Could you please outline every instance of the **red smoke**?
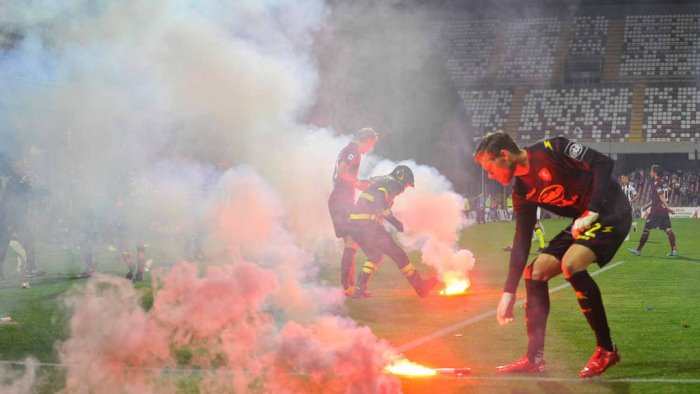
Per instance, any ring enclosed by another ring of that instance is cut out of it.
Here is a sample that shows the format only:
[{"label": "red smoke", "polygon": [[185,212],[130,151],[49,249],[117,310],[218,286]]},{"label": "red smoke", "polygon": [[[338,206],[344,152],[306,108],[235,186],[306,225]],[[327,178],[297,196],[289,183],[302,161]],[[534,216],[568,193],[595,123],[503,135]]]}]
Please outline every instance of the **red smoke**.
[{"label": "red smoke", "polygon": [[381,374],[391,350],[386,342],[377,339],[369,328],[358,326],[354,321],[330,314],[343,304],[339,290],[318,285],[310,255],[295,244],[293,236],[285,228],[278,197],[256,173],[248,169],[233,169],[221,182],[222,198],[212,205],[212,211],[219,219],[216,237],[229,250],[237,251],[222,263],[204,268],[187,262],[178,264],[168,272],[153,274],[153,307],[146,312],[139,303],[139,295],[131,283],[121,278],[98,276],[66,299],[73,313],[70,338],[59,347],[60,358],[68,367],[66,388],[68,392],[172,392],[182,384],[194,384],[201,392],[312,392],[393,393],[399,391],[399,381],[394,377]]}]

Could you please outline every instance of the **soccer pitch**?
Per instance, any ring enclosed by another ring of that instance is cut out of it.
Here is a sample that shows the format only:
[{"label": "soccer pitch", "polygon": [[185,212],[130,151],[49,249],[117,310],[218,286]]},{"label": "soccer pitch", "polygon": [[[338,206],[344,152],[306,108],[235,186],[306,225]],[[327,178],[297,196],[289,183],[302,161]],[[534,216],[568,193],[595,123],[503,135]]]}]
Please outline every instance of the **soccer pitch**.
[{"label": "soccer pitch", "polygon": [[[402,379],[404,392],[596,392],[700,392],[700,313],[697,303],[697,281],[700,276],[700,247],[697,242],[700,221],[689,219],[672,221],[678,242],[679,257],[667,257],[670,247],[665,232],[654,230],[640,257],[627,252],[627,247],[636,247],[643,227],[643,220],[638,221],[639,230],[625,242],[613,260],[598,274],[596,264],[590,270],[602,291],[613,338],[621,351],[622,361],[600,377],[584,381],[576,376],[595,349],[595,338],[579,308],[572,289],[561,275],[550,282],[551,311],[548,323],[545,356],[549,371],[544,375],[496,375],[493,367],[514,361],[526,351],[526,334],[522,304],[516,308],[516,322],[508,327],[500,327],[495,320],[495,312],[507,271],[509,255],[501,249],[511,244],[514,223],[494,223],[468,227],[462,234],[460,246],[472,250],[477,260],[471,276],[472,284],[469,294],[459,297],[434,297],[421,300],[416,297],[390,261],[384,261],[372,283],[373,298],[365,300],[349,300],[350,314],[358,322],[370,326],[377,335],[388,340],[412,361],[434,368],[451,367],[471,367],[472,375],[462,378],[447,377]],[[546,238],[552,237],[569,222],[562,220],[545,220]],[[521,281],[517,299],[524,299],[524,286]],[[413,256],[415,264],[420,256]],[[533,254],[537,243],[533,241]]]},{"label": "soccer pitch", "polygon": [[[697,282],[700,277],[700,247],[697,242],[700,220],[678,219],[673,221],[680,257],[666,257],[669,247],[666,235],[655,229],[641,256],[632,255],[626,249],[637,245],[644,221],[605,269],[598,273],[595,264],[591,270],[602,292],[614,340],[620,349],[622,361],[600,377],[584,381],[576,375],[594,351],[595,339],[579,309],[571,287],[560,276],[550,283],[552,306],[549,322],[545,356],[550,371],[544,375],[495,375],[494,366],[513,361],[525,352],[526,338],[522,303],[516,309],[516,322],[508,327],[498,327],[494,314],[507,270],[509,254],[501,249],[512,241],[514,223],[508,222],[473,225],[463,231],[459,246],[471,250],[476,258],[476,266],[471,275],[472,287],[465,296],[418,298],[389,259],[384,261],[371,282],[372,298],[347,301],[348,315],[360,323],[369,326],[377,336],[388,341],[410,360],[433,368],[470,367],[473,373],[466,377],[441,376],[429,378],[401,379],[403,392],[449,393],[454,392],[514,392],[531,393],[592,392],[700,392],[700,312],[697,303]],[[56,392],[63,387],[63,370],[58,363],[55,344],[68,336],[67,316],[59,309],[60,297],[76,285],[82,285],[85,280],[70,280],[84,268],[78,252],[44,246],[39,249],[39,265],[46,258],[53,262],[47,276],[32,280],[32,289],[21,289],[17,278],[0,283],[0,315],[10,315],[16,324],[0,324],[0,360],[13,362],[32,355],[42,363],[34,390],[38,392]],[[97,255],[100,271],[123,275],[125,270],[117,255],[103,248]],[[337,283],[339,262],[323,265],[321,276],[330,283]],[[545,219],[546,239],[554,236],[568,221]],[[136,284],[144,295],[142,303],[147,309],[152,301],[150,284],[146,281]],[[8,253],[5,273],[9,273],[14,257]],[[420,256],[414,253],[410,258],[421,270]],[[157,263],[165,258],[152,249],[151,255]],[[522,300],[524,293],[522,285],[517,296]],[[364,261],[361,252],[358,256],[358,266]],[[18,365],[10,364],[3,367],[21,369]]]}]

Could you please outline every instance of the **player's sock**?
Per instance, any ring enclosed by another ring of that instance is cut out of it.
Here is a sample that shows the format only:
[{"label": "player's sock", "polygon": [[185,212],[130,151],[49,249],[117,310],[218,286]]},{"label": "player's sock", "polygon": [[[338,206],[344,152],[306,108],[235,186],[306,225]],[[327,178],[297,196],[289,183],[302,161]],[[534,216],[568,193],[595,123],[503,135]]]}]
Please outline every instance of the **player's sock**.
[{"label": "player's sock", "polygon": [[526,279],[525,282],[527,294],[526,305],[526,321],[528,340],[527,358],[533,363],[538,363],[543,359],[546,325],[548,316],[550,309],[550,302],[548,290],[548,282],[544,281]]},{"label": "player's sock", "polygon": [[670,245],[672,249],[672,250],[676,250],[676,242],[675,235],[672,229],[669,229],[669,230],[667,233]]},{"label": "player's sock", "polygon": [[345,248],[341,260],[341,284],[344,289],[354,286],[355,282],[355,258],[357,250],[353,248]]},{"label": "player's sock", "polygon": [[640,239],[639,244],[637,248],[638,251],[641,251],[645,243],[646,243],[648,239],[650,234],[650,230],[645,228]]},{"label": "player's sock", "polygon": [[542,229],[538,227],[535,230],[536,235],[539,242],[539,246],[540,248],[544,248],[545,246],[545,240],[543,234]]},{"label": "player's sock", "polygon": [[595,282],[585,270],[573,274],[568,280],[576,292],[578,302],[590,326],[595,333],[596,337],[597,345],[609,351],[614,351],[609,328],[600,290]]}]

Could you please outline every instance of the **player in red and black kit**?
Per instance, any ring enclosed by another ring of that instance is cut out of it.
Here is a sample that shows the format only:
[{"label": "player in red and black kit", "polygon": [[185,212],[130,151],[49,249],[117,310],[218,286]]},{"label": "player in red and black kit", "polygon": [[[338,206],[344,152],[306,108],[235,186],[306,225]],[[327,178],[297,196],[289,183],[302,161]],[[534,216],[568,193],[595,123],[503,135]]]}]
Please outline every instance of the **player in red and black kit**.
[{"label": "player in red and black kit", "polygon": [[357,179],[362,155],[370,151],[374,146],[378,138],[377,134],[372,128],[363,128],[355,133],[353,140],[338,155],[333,177],[334,188],[328,200],[328,205],[336,236],[344,240],[344,249],[341,261],[341,284],[347,295],[351,295],[354,290],[355,257],[358,246],[348,232],[348,217],[355,203],[355,190],[365,190],[369,185],[369,181]]},{"label": "player in red and black kit", "polygon": [[[550,308],[548,280],[562,273],[575,290],[580,307],[596,336],[597,346],[595,353],[578,375],[583,378],[598,375],[620,360],[619,353],[611,338],[600,290],[586,268],[595,261],[601,267],[611,260],[623,242],[631,226],[631,208],[617,181],[612,177],[613,163],[611,159],[592,149],[561,137],[544,140],[521,150],[508,134],[500,131],[483,137],[475,149],[474,158],[492,178],[507,186],[514,177],[513,201],[516,226],[508,276],[497,311],[497,318],[501,326],[512,322],[516,289],[524,270],[526,293],[526,322],[528,338],[527,354],[513,363],[496,368],[498,372],[543,372],[547,369],[543,356],[546,325]],[[531,244],[531,233],[536,220],[536,211],[538,206],[561,216],[574,219],[571,224],[552,239],[547,247],[526,267],[526,261]]]},{"label": "player in red and black kit", "polygon": [[396,242],[385,228],[383,222],[385,220],[393,225],[397,231],[403,232],[403,225],[398,219],[394,217],[391,210],[395,197],[400,194],[409,186],[414,187],[414,177],[411,169],[404,165],[398,165],[389,175],[375,178],[368,188],[361,194],[354,208],[349,216],[349,232],[362,249],[368,260],[364,263],[363,268],[358,277],[357,283],[352,298],[363,298],[369,295],[367,288],[370,280],[385,255],[390,257],[415,290],[419,297],[426,297],[438,282],[435,278],[423,279],[410,262],[406,253]]},{"label": "player in red and black kit", "polygon": [[664,183],[662,166],[657,165],[651,165],[650,174],[653,180],[653,186],[650,190],[651,203],[650,212],[646,220],[644,229],[637,248],[629,248],[628,250],[635,255],[639,256],[643,247],[648,240],[651,230],[658,227],[663,230],[667,234],[671,248],[671,252],[666,256],[678,256],[675,235],[671,227],[671,223],[669,213],[674,213],[674,210],[669,206],[668,199],[669,187]]}]

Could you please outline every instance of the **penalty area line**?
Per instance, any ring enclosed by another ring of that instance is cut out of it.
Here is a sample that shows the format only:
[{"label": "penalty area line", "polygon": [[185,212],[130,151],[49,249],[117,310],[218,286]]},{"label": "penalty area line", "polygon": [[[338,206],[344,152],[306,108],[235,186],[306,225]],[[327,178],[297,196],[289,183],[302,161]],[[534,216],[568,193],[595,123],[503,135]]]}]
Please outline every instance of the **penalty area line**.
[{"label": "penalty area line", "polygon": [[[396,347],[397,351],[402,352],[406,351],[449,334],[462,328],[481,321],[485,319],[496,315],[496,308],[452,325],[444,328],[433,333],[414,340],[400,346]],[[594,276],[624,263],[626,261],[620,261],[607,265],[589,275]],[[549,290],[550,294],[560,291],[571,286],[568,282],[560,285]],[[520,306],[524,304],[525,300],[521,299],[515,303],[515,306]]]}]

